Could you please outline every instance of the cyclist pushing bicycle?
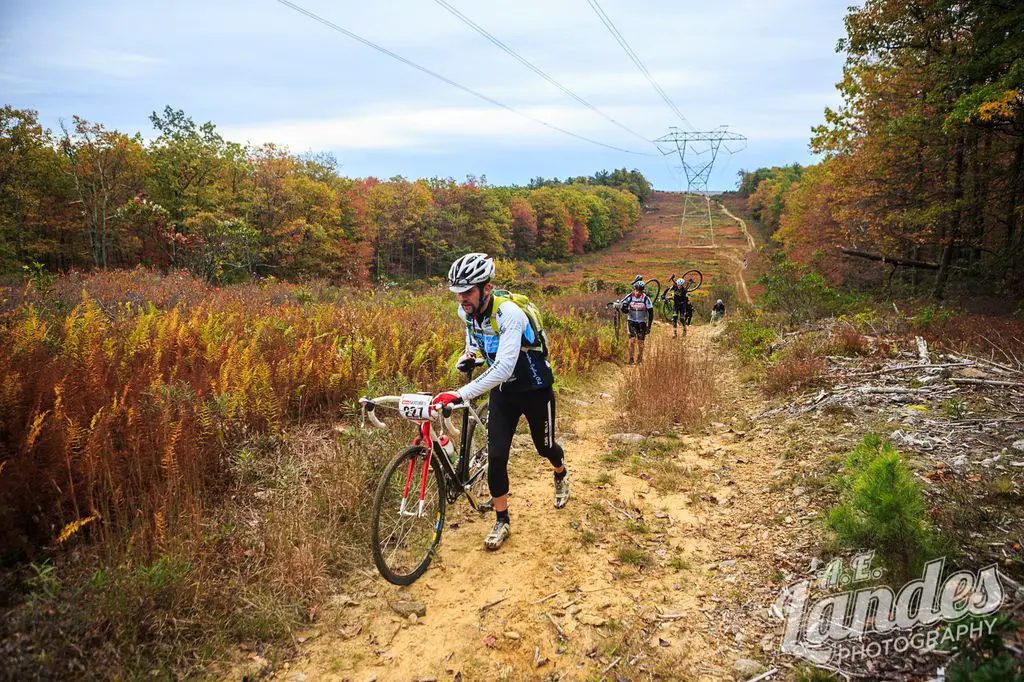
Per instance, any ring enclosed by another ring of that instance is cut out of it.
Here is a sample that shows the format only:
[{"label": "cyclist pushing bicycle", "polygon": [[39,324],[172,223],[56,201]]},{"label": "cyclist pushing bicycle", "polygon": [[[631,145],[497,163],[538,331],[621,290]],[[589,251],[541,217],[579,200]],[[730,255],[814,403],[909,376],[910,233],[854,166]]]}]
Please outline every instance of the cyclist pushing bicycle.
[{"label": "cyclist pushing bicycle", "polygon": [[555,440],[555,401],[553,389],[554,380],[543,332],[535,328],[526,312],[513,300],[497,293],[492,282],[495,272],[494,261],[484,253],[469,253],[454,261],[448,273],[449,288],[459,301],[458,315],[466,326],[466,352],[457,365],[462,372],[484,362],[489,367],[459,390],[438,393],[431,403],[438,409],[468,401],[489,392],[488,445],[487,479],[497,520],[483,542],[488,550],[498,549],[511,535],[508,501],[509,483],[507,467],[512,439],[521,416],[525,415],[538,453],[550,461],[553,467],[555,508],[563,508],[569,500],[569,481],[562,448]]}]

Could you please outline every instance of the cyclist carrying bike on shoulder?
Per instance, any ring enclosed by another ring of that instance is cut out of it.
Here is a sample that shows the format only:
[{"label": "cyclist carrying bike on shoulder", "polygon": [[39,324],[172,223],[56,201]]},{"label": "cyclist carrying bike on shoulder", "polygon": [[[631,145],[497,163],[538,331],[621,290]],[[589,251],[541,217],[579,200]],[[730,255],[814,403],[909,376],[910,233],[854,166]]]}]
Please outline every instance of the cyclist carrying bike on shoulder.
[{"label": "cyclist carrying bike on shoulder", "polygon": [[684,336],[687,334],[687,327],[692,317],[692,307],[688,297],[687,282],[682,278],[678,278],[673,282],[672,287],[663,294],[662,298],[667,301],[671,294],[673,309],[673,314],[672,321],[674,338],[678,337],[678,322],[682,317]]},{"label": "cyclist carrying bike on shoulder", "polygon": [[455,391],[443,392],[434,397],[433,404],[439,406],[470,400],[489,392],[488,445],[488,483],[497,520],[483,542],[488,550],[498,549],[511,534],[508,504],[509,481],[507,468],[512,439],[521,416],[525,415],[537,453],[551,461],[554,478],[554,507],[563,508],[569,500],[569,481],[562,448],[555,440],[555,399],[553,389],[554,378],[543,337],[534,331],[525,312],[511,299],[503,299],[495,306],[493,278],[495,273],[494,261],[485,253],[469,253],[456,260],[448,272],[449,287],[459,302],[458,315],[466,326],[466,353],[458,362],[459,371],[467,371],[484,361],[488,368],[469,383]]},{"label": "cyclist carrying bike on shoulder", "polygon": [[634,348],[638,345],[638,351],[636,364],[642,364],[645,339],[650,332],[654,317],[653,304],[649,296],[644,292],[645,284],[639,275],[633,281],[633,291],[618,303],[623,313],[627,314],[627,322],[629,357],[629,365],[634,365]]}]

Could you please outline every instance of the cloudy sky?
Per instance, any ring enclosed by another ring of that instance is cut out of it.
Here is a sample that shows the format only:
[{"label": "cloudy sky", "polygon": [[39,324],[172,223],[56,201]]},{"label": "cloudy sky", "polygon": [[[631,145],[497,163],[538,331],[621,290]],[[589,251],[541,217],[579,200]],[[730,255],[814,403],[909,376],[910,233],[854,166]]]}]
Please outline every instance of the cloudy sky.
[{"label": "cloudy sky", "polygon": [[50,0],[0,0],[0,103],[38,110],[43,123],[52,127],[75,114],[124,131],[153,135],[148,114],[169,104],[199,121],[212,121],[226,138],[241,142],[285,144],[294,152],[330,150],[346,175],[415,177],[485,175],[491,184],[524,183],[536,175],[562,177],[618,167],[640,168],[661,189],[678,189],[683,181],[678,156],[663,156],[649,140],[665,135],[671,126],[699,132],[723,125],[749,138],[745,149],[733,155],[722,150],[710,182],[711,189],[732,189],[738,169],[814,160],[807,147],[811,127],[821,121],[823,108],[840,102],[833,84],[840,79],[843,56],[833,52],[850,0],[597,0],[609,18],[685,118],[681,120],[651,86],[585,0],[445,0],[464,15],[635,136],[566,95],[479,35],[434,0],[294,0],[298,5],[405,58],[519,112],[621,151],[582,141],[473,96],[376,51],[274,0],[179,0],[168,2]]}]

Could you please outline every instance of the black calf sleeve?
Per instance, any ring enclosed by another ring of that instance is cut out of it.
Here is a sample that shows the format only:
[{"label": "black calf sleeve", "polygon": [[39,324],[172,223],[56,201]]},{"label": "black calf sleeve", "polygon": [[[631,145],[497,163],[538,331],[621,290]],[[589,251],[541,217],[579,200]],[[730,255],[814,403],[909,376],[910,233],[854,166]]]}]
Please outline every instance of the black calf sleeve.
[{"label": "black calf sleeve", "polygon": [[526,415],[534,444],[539,454],[549,460],[555,468],[564,465],[564,452],[555,439],[555,402],[552,388],[548,388],[519,392],[491,390],[489,402],[488,444],[488,483],[492,497],[499,497],[508,493],[509,483],[507,470],[510,446],[520,417]]}]

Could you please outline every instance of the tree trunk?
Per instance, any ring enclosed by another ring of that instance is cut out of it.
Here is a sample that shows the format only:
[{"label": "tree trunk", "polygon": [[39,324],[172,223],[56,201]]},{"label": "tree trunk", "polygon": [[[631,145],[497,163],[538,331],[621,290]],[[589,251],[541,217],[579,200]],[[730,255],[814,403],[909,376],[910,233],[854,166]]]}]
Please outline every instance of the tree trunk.
[{"label": "tree trunk", "polygon": [[1006,236],[1005,245],[1007,249],[1012,249],[1016,238],[1018,204],[1024,197],[1024,107],[1018,110],[1016,127],[1018,131],[1013,163],[1011,172],[1008,211],[1006,223]]},{"label": "tree trunk", "polygon": [[954,210],[947,238],[942,245],[943,249],[931,297],[936,300],[943,300],[954,249],[960,234],[960,224],[962,213],[964,150],[964,141],[962,135],[957,138],[955,149],[955,159],[953,183],[953,196]]},{"label": "tree trunk", "polygon": [[857,250],[845,248],[840,248],[839,251],[843,254],[851,256],[890,264],[894,266],[920,268],[934,270],[940,269],[940,264],[935,262],[915,260],[904,258],[894,257]]}]

